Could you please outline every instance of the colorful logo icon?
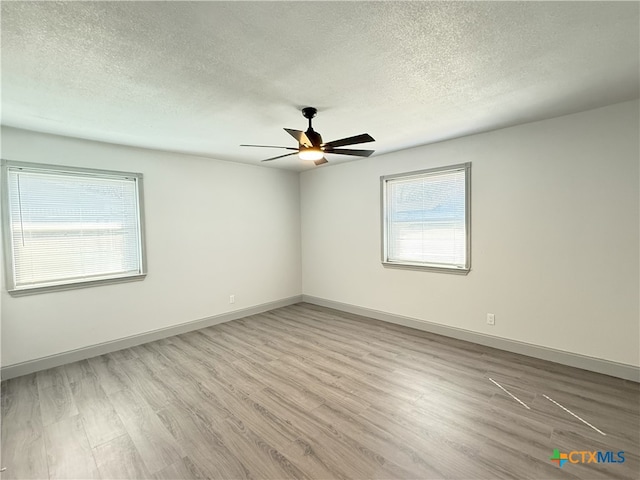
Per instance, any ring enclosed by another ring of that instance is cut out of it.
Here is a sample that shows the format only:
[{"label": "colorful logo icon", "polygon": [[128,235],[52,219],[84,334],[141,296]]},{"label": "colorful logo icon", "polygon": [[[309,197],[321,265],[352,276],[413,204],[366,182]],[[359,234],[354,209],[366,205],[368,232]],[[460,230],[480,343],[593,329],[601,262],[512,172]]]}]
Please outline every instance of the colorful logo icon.
[{"label": "colorful logo icon", "polygon": [[554,449],[550,460],[558,465],[561,469],[566,462],[574,464],[583,463],[625,463],[625,451],[612,452],[614,451],[572,451],[568,453],[561,453],[558,449]]},{"label": "colorful logo icon", "polygon": [[560,454],[559,449],[553,449],[553,454],[550,458],[551,461],[556,463],[561,469],[568,460],[568,455],[565,453],[561,453]]}]

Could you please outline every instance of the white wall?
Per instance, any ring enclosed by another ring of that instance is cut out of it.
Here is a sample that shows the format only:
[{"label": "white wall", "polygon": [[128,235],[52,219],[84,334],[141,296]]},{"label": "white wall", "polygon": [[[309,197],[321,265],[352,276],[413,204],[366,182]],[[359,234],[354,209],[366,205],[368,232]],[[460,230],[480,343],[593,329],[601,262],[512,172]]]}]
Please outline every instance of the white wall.
[{"label": "white wall", "polygon": [[[463,138],[301,173],[303,293],[321,298],[594,357],[640,366],[639,295],[639,103],[632,101],[582,113]],[[380,264],[380,176],[472,161],[472,271],[466,276],[385,268]],[[485,313],[496,313],[496,326],[486,326]]]},{"label": "white wall", "polygon": [[[145,176],[146,227],[149,274],[145,281],[12,298],[1,288],[2,366],[14,364],[301,294],[300,217],[302,221],[302,293],[318,297],[627,364],[640,366],[639,257],[639,103],[634,101],[577,114],[305,172],[300,177],[295,173],[176,154],[124,147],[2,128],[2,155],[5,159],[143,172]],[[384,175],[472,161],[472,272],[467,276],[383,268],[380,263],[379,176]],[[490,328],[485,322],[486,311],[496,313],[496,325]],[[236,304],[228,305],[230,293],[236,294]]]},{"label": "white wall", "polygon": [[[2,159],[140,172],[144,173],[144,182],[148,275],[144,281],[103,286],[13,298],[2,287],[2,365],[6,366],[231,311],[295,296],[301,294],[299,184],[298,173],[176,154],[104,144],[2,127]],[[236,304],[229,305],[229,296],[236,294]]]}]

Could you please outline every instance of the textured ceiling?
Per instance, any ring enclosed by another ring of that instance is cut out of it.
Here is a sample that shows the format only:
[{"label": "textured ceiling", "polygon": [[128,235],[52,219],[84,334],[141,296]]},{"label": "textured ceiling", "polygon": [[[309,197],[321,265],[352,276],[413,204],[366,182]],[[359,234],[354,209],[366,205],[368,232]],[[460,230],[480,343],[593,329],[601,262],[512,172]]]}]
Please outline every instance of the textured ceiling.
[{"label": "textured ceiling", "polygon": [[[6,2],[2,2],[2,123],[9,126],[128,145],[197,154],[219,159],[258,164],[259,160],[276,154],[277,150],[240,148],[241,143],[295,146],[295,142],[281,127],[305,130],[307,124],[298,109],[310,105],[320,109],[313,125],[326,141],[366,132],[378,140],[360,148],[375,148],[377,154],[637,98],[639,94],[639,3],[603,2],[129,2]],[[262,165],[300,170],[309,167],[294,156]],[[355,158],[330,155],[330,165]]]}]

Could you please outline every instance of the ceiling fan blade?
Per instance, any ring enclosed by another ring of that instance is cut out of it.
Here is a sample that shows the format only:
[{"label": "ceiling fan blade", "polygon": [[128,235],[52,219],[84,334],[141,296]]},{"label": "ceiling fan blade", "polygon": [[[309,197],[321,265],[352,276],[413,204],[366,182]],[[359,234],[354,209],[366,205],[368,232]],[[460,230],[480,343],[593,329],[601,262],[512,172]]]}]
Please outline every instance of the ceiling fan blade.
[{"label": "ceiling fan blade", "polygon": [[328,163],[328,161],[327,159],[323,157],[322,159],[314,161],[314,164],[317,166],[326,163]]},{"label": "ceiling fan blade", "polygon": [[281,158],[293,155],[297,155],[298,154],[297,150],[296,152],[286,154],[262,160],[261,162],[265,162],[270,161]]},{"label": "ceiling fan blade", "polygon": [[271,148],[278,148],[292,150],[298,150],[297,148],[280,146],[263,145],[243,144],[242,143],[241,147],[252,147]]},{"label": "ceiling fan blade", "polygon": [[308,147],[312,147],[313,145],[304,132],[297,130],[284,128],[284,130],[292,136],[297,140],[299,144]]},{"label": "ceiling fan blade", "polygon": [[376,151],[372,150],[365,150],[343,149],[324,149],[325,153],[329,153],[346,155],[357,156],[368,157]]},{"label": "ceiling fan blade", "polygon": [[365,143],[375,141],[375,139],[368,134],[361,134],[355,136],[341,139],[328,142],[323,145],[325,147],[337,147]]}]

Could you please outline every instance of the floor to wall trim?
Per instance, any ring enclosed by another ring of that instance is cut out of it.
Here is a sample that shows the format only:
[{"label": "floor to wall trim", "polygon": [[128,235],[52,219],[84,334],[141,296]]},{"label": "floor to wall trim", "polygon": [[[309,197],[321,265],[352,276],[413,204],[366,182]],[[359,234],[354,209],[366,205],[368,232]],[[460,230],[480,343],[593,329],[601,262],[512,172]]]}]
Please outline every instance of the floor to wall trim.
[{"label": "floor to wall trim", "polygon": [[2,367],[0,373],[2,380],[8,379],[28,374],[104,354],[184,333],[241,318],[298,303],[302,300],[302,296],[298,295],[266,303],[176,325],[147,332],[107,342],[101,343],[29,361]]},{"label": "floor to wall trim", "polygon": [[635,366],[559,350],[475,332],[434,323],[418,319],[385,312],[308,295],[301,295],[304,302],[405,326],[494,348],[545,360],[633,381],[640,382],[640,368]]}]

